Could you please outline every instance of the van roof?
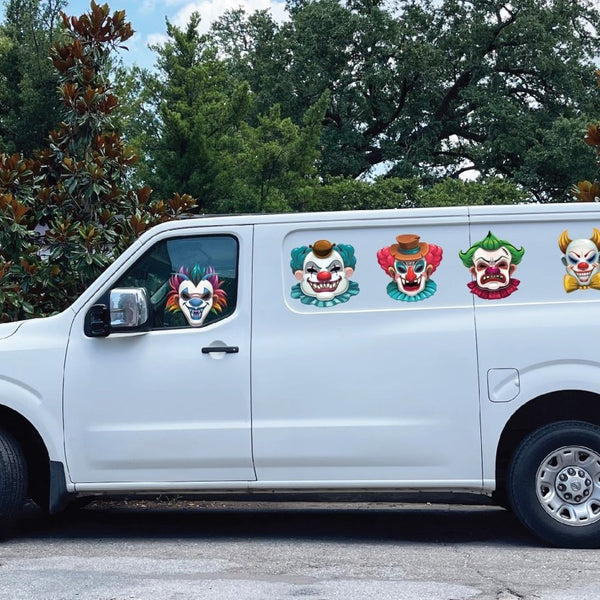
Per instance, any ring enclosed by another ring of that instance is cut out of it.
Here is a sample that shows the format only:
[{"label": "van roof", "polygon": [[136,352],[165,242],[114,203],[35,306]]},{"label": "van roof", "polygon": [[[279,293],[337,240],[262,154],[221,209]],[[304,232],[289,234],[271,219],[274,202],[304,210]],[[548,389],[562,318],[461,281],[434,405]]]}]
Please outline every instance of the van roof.
[{"label": "van roof", "polygon": [[478,217],[489,217],[493,216],[509,218],[528,216],[537,220],[543,215],[547,217],[564,218],[565,214],[581,217],[587,212],[591,218],[600,218],[600,203],[570,203],[550,204],[528,203],[515,205],[462,206],[452,207],[410,208],[375,210],[365,210],[324,212],[264,214],[204,215],[195,216],[187,215],[183,218],[157,225],[143,235],[140,240],[143,244],[147,237],[153,237],[158,233],[197,226],[201,227],[231,225],[281,224],[288,223],[292,224],[312,222],[319,223],[334,221],[373,221],[403,218],[425,218],[438,219],[446,217],[469,217],[476,221]]}]

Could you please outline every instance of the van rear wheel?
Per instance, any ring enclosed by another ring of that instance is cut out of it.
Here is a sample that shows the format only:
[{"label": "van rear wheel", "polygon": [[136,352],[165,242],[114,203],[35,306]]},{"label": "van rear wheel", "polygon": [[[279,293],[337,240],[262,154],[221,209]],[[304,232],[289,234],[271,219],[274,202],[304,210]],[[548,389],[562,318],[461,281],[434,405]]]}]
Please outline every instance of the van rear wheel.
[{"label": "van rear wheel", "polygon": [[0,536],[7,535],[24,505],[26,499],[27,485],[27,465],[22,450],[14,438],[8,433],[0,430]]},{"label": "van rear wheel", "polygon": [[551,424],[538,429],[525,438],[517,449],[511,462],[508,479],[508,493],[511,505],[516,515],[533,533],[553,545],[564,547],[595,548],[600,546],[600,427],[586,422],[566,421]]}]

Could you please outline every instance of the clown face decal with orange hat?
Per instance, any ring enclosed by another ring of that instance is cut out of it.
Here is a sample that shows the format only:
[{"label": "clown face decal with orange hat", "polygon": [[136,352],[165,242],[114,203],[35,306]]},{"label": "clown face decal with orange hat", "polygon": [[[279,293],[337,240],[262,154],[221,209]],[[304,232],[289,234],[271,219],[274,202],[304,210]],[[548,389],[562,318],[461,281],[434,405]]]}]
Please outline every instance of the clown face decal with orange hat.
[{"label": "clown face decal with orange hat", "polygon": [[441,247],[420,241],[420,236],[413,234],[403,234],[396,237],[397,243],[393,244],[378,251],[377,256],[380,267],[393,279],[387,286],[387,294],[392,298],[399,301],[412,302],[420,301],[430,297],[437,291],[437,284],[430,277],[442,260],[443,252]]},{"label": "clown face decal with orange hat", "polygon": [[290,266],[299,283],[293,286],[291,290],[292,298],[300,300],[303,304],[327,307],[346,302],[359,293],[358,283],[349,280],[353,276],[356,263],[353,246],[344,244],[334,244],[327,240],[318,240],[312,245],[295,248],[291,251],[291,258]]}]

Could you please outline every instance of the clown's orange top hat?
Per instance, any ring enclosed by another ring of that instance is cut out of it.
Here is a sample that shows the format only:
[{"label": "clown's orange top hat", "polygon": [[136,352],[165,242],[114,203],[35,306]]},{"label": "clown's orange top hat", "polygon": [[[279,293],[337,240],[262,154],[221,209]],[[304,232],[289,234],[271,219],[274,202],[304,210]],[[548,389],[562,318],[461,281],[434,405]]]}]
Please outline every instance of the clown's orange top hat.
[{"label": "clown's orange top hat", "polygon": [[413,234],[404,234],[396,236],[397,243],[390,246],[390,252],[396,259],[412,261],[426,256],[429,250],[428,244],[424,242],[420,242],[420,236]]}]

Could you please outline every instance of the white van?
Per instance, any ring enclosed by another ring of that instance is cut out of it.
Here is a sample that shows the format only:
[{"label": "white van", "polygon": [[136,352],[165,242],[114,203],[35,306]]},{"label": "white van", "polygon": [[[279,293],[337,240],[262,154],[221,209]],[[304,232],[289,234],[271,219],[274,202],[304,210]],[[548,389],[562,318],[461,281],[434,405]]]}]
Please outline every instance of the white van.
[{"label": "white van", "polygon": [[478,492],[508,503],[526,526],[552,545],[600,547],[600,245],[600,211],[595,204],[564,204],[274,215],[209,217],[166,223],[141,236],[67,311],[53,317],[0,325],[0,513],[5,523],[12,521],[28,496],[55,512],[76,496],[145,493],[359,492],[438,491]]}]

